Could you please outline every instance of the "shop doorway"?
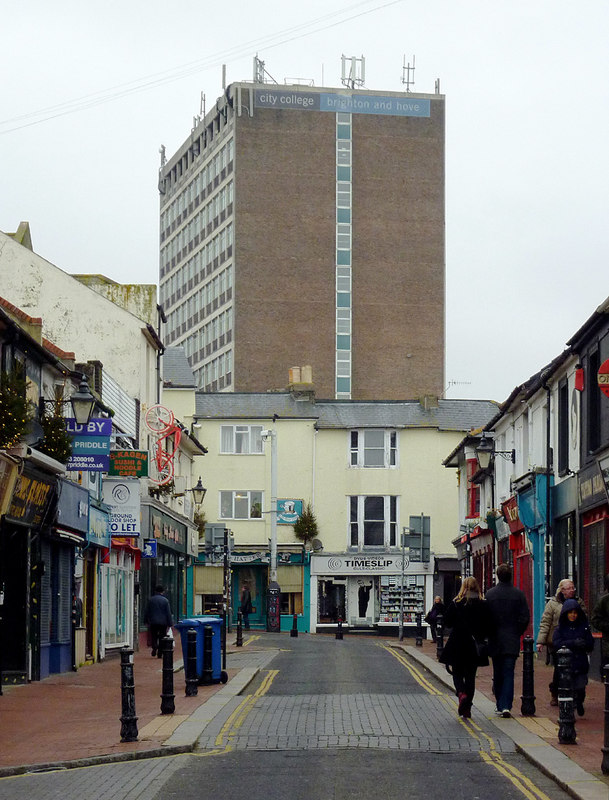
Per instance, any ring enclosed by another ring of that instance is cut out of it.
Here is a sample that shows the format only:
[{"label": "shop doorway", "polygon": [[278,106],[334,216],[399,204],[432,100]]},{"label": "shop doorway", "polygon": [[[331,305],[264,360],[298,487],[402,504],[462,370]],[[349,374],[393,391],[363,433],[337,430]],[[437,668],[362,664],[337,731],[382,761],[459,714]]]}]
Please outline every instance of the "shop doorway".
[{"label": "shop doorway", "polygon": [[320,624],[326,624],[337,623],[339,618],[345,622],[346,616],[346,606],[345,602],[346,590],[346,578],[335,578],[333,579],[320,579],[318,582],[318,598],[319,620]]},{"label": "shop doorway", "polygon": [[250,628],[266,629],[266,600],[267,570],[258,566],[239,566],[233,565],[232,602],[232,620],[234,625],[238,622],[237,616],[240,606],[240,600],[243,587],[247,584],[251,594],[252,610],[249,617]]},{"label": "shop doorway", "polygon": [[378,618],[378,613],[376,599],[376,592],[374,578],[370,577],[351,577],[348,581],[348,599],[347,608],[349,625],[353,627],[372,627]]}]

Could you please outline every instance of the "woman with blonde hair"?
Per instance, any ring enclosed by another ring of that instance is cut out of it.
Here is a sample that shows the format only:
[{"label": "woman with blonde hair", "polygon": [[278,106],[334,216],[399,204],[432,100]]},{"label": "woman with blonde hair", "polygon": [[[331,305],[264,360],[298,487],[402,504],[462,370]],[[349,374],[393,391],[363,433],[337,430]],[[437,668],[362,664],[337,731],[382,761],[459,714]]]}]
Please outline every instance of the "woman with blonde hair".
[{"label": "woman with blonde hair", "polygon": [[485,666],[489,664],[486,641],[491,631],[491,619],[488,607],[483,597],[477,580],[473,577],[467,577],[463,581],[458,594],[449,605],[444,616],[444,626],[452,629],[439,660],[447,666],[447,670],[452,673],[455,692],[459,700],[458,714],[464,718],[471,718],[471,708],[475,691],[476,674],[478,666]]}]

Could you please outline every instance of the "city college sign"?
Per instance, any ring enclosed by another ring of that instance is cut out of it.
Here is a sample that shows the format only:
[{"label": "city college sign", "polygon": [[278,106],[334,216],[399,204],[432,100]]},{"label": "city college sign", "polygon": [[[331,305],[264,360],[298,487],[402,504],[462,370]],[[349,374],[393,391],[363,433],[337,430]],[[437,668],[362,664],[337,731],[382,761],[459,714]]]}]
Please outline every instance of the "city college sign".
[{"label": "city college sign", "polygon": [[[366,554],[311,555],[311,575],[344,575],[367,574],[399,574],[402,570],[402,554],[388,553]],[[409,575],[421,571],[420,564],[410,564],[407,555],[404,561],[404,572]]]}]

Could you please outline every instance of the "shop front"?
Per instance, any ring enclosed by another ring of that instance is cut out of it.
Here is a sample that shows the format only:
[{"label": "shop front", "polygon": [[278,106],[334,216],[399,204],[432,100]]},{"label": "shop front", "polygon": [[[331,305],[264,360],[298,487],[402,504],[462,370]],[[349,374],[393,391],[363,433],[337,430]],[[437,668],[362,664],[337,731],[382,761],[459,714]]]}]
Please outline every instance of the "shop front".
[{"label": "shop front", "polygon": [[403,565],[401,554],[389,551],[367,555],[359,554],[311,555],[310,621],[311,629],[320,632],[335,627],[339,621],[352,629],[379,630],[398,629],[400,620],[400,606],[402,607],[404,631],[408,635],[415,635],[418,613],[423,613],[432,605],[433,577],[428,562],[412,562],[406,557]]},{"label": "shop front", "polygon": [[[67,625],[67,636],[70,631],[69,605],[71,581],[71,562],[68,547],[51,549],[53,538],[51,525],[56,497],[56,480],[54,476],[37,469],[29,462],[24,462],[21,473],[16,478],[0,530],[0,592],[3,602],[0,608],[0,672],[4,683],[22,683],[49,675],[48,659],[41,666],[41,648],[49,646],[53,611],[55,625]],[[61,602],[51,596],[51,585],[60,586],[67,580],[68,604],[67,619],[60,615]],[[60,552],[67,556],[67,564],[59,556]]]},{"label": "shop front", "polygon": [[147,603],[157,585],[163,585],[175,622],[187,614],[186,597],[186,566],[190,557],[189,553],[191,538],[186,521],[182,521],[168,508],[151,498],[142,498],[142,526],[143,538],[154,545],[152,549],[153,555],[144,557],[141,562],[139,595],[140,599],[139,617],[140,630],[147,629],[144,618]]},{"label": "shop front", "polygon": [[578,590],[582,595],[588,609],[593,609],[603,591],[603,580],[605,575],[609,573],[609,505],[607,501],[607,493],[602,469],[597,461],[581,469],[578,475],[578,497],[581,538],[580,553],[581,551],[580,579],[577,585]]}]

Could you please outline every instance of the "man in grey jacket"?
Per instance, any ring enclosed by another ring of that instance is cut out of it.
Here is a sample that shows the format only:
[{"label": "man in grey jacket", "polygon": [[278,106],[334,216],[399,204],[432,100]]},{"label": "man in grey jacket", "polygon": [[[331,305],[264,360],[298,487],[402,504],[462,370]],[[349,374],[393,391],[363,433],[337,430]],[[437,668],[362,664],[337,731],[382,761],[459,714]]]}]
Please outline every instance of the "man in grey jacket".
[{"label": "man in grey jacket", "polygon": [[511,709],[513,704],[515,663],[520,653],[520,640],[529,623],[530,613],[524,592],[512,585],[512,571],[510,565],[502,564],[496,568],[498,583],[485,594],[494,628],[489,641],[489,648],[493,666],[493,689],[497,707],[495,712],[498,716],[507,717],[511,716]]}]

